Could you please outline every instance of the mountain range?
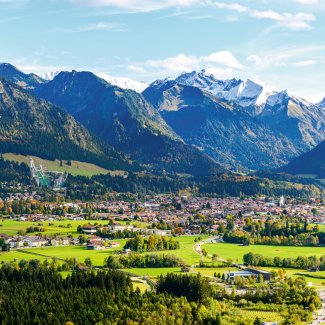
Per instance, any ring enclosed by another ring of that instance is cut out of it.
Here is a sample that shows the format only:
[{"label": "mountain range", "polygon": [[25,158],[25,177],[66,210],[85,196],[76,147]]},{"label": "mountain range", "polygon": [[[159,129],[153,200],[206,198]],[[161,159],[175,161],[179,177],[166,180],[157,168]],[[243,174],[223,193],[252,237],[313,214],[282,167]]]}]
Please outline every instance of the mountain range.
[{"label": "mountain range", "polygon": [[154,82],[143,92],[144,97],[153,104],[172,128],[178,134],[187,142],[200,148],[224,166],[233,170],[262,169],[283,165],[291,158],[298,156],[299,152],[290,139],[273,131],[270,127],[243,111],[235,109],[231,103],[221,99],[201,88],[179,84],[175,80],[169,81]]},{"label": "mountain range", "polygon": [[73,71],[52,73],[39,77],[34,74],[26,74],[9,64],[0,64],[0,77],[10,81],[10,87],[15,87],[38,102],[32,105],[39,106],[41,102],[54,108],[64,110],[66,119],[73,121],[82,129],[97,147],[97,153],[109,152],[109,156],[119,157],[124,163],[128,160],[138,163],[146,170],[160,172],[184,173],[200,176],[222,172],[226,169],[237,171],[259,170],[279,168],[315,147],[325,139],[325,119],[324,100],[317,104],[313,104],[286,90],[282,91],[254,80],[243,81],[238,79],[221,80],[203,70],[199,72],[184,73],[174,79],[157,80],[150,85],[125,78],[116,78],[101,74]]},{"label": "mountain range", "polygon": [[175,79],[176,83],[194,86],[207,91],[219,98],[233,104],[235,110],[239,110],[249,114],[275,131],[281,133],[280,136],[285,135],[292,141],[299,152],[304,152],[309,150],[325,139],[325,113],[320,104],[313,104],[295,95],[287,90],[279,91],[274,87],[266,85],[250,80],[243,81],[235,79],[227,80],[218,80],[213,75],[207,74],[204,70],[199,73],[195,72],[183,74]]},{"label": "mountain range", "polygon": [[89,133],[89,131],[63,110],[46,101],[36,98],[19,86],[4,79],[0,79],[0,152],[10,152],[28,155],[34,155],[50,159],[74,159],[82,161],[94,163],[100,166],[108,168],[117,169],[123,168],[129,170],[131,166],[130,162],[113,148],[104,144],[95,137]]},{"label": "mountain range", "polygon": [[187,173],[197,175],[205,175],[213,171],[222,170],[210,157],[192,146],[187,144],[171,129],[153,106],[145,100],[143,96],[135,91],[123,89],[112,85],[90,72],[61,72],[51,81],[42,85],[35,90],[35,94],[61,107],[83,124],[89,130],[105,142],[128,155],[133,159],[153,170],[165,170],[169,172]]}]

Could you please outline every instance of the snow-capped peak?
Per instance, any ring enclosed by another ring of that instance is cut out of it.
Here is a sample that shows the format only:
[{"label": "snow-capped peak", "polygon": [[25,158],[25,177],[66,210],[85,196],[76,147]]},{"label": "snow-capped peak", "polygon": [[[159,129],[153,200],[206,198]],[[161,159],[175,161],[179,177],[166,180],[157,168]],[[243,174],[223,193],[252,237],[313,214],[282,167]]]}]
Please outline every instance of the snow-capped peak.
[{"label": "snow-capped peak", "polygon": [[61,71],[56,71],[54,72],[50,72],[39,75],[42,79],[50,81],[54,79]]},{"label": "snow-capped peak", "polygon": [[184,73],[175,79],[179,84],[188,85],[201,88],[215,95],[220,98],[236,103],[244,107],[253,106],[262,106],[266,104],[268,98],[279,91],[276,87],[269,85],[257,80],[248,79],[244,81],[237,79],[222,80],[217,78],[213,75],[208,73],[204,70],[198,72]]},{"label": "snow-capped peak", "polygon": [[97,76],[103,79],[109,83],[115,86],[117,86],[124,89],[130,89],[135,91],[139,93],[143,92],[149,85],[148,83],[142,82],[132,80],[132,79],[120,77],[115,77],[108,75],[104,73],[96,73]]},{"label": "snow-capped peak", "polygon": [[325,108],[325,96],[322,101],[318,103],[317,102],[317,106],[324,108]]},{"label": "snow-capped peak", "polygon": [[[147,83],[143,82],[135,81],[128,78],[119,77],[115,77],[108,75],[105,73],[95,73],[98,77],[103,79],[109,83],[115,86],[117,86],[124,89],[130,89],[140,93],[146,89],[149,85]],[[54,79],[61,71],[57,71],[53,72],[50,72],[40,75],[40,77],[46,80],[50,81]]]}]

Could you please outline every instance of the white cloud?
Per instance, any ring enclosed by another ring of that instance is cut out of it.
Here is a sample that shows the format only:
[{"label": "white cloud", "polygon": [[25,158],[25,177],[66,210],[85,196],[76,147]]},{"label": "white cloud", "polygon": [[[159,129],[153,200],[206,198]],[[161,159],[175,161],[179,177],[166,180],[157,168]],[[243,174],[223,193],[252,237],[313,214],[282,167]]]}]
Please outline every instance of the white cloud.
[{"label": "white cloud", "polygon": [[305,5],[312,5],[317,4],[321,1],[317,0],[295,0],[299,3]]},{"label": "white cloud", "polygon": [[[174,7],[186,7],[198,5],[205,6],[210,6],[222,9],[233,11],[239,14],[245,14],[256,19],[266,19],[275,22],[277,26],[293,30],[307,30],[313,27],[309,24],[317,19],[313,14],[301,12],[295,13],[281,12],[277,12],[273,10],[257,10],[239,3],[229,3],[211,0],[69,0],[74,3],[82,5],[86,5],[96,7],[102,7],[106,6],[113,7],[124,10],[143,11],[148,11],[157,10]],[[295,0],[303,4],[314,4],[318,2],[317,0]]]},{"label": "white cloud", "polygon": [[[238,3],[211,2],[209,3],[220,9],[225,9],[237,12],[237,13],[246,14],[253,18],[258,19],[264,19],[273,21],[277,24],[275,25],[285,28],[293,30],[308,30],[312,28],[310,24],[311,22],[316,20],[316,18],[313,14],[301,12],[297,13],[288,13],[286,12],[282,13],[271,10],[256,10]],[[307,1],[303,0],[301,1]]]},{"label": "white cloud", "polygon": [[182,54],[179,54],[175,56],[159,60],[147,60],[145,63],[133,64],[127,68],[131,71],[137,71],[142,72],[146,71],[147,74],[154,75],[176,75],[183,72],[188,71],[205,69],[209,72],[214,74],[221,78],[227,78],[233,76],[236,71],[244,70],[245,68],[233,54],[229,51],[220,51],[204,56],[198,56]]},{"label": "white cloud", "polygon": [[317,58],[324,56],[325,46],[307,46],[303,47],[295,46],[288,46],[275,49],[274,50],[264,54],[258,54],[254,53],[247,58],[247,61],[252,63],[260,70],[267,70],[274,67],[283,67],[292,65],[295,66],[302,66],[313,65],[319,62],[318,61]]},{"label": "white cloud", "polygon": [[118,31],[125,31],[125,25],[106,22],[98,22],[98,23],[86,25],[79,28],[76,31]]},{"label": "white cloud", "polygon": [[218,51],[220,52],[216,52],[204,57],[201,57],[201,60],[209,64],[213,63],[227,66],[227,67],[241,70],[244,68],[242,64],[238,61],[230,51]]},{"label": "white cloud", "polygon": [[247,57],[247,61],[254,64],[256,66],[258,66],[262,64],[262,59],[257,55],[251,55]]},{"label": "white cloud", "polygon": [[293,63],[294,66],[301,67],[311,66],[317,64],[317,61],[315,60],[305,60],[303,61],[298,61]]},{"label": "white cloud", "polygon": [[96,7],[102,7],[106,6],[115,7],[119,9],[128,10],[133,10],[146,11],[157,10],[170,7],[183,7],[200,4],[207,2],[204,0],[154,0],[156,1],[150,0],[70,0],[74,3],[78,4],[91,6]]}]

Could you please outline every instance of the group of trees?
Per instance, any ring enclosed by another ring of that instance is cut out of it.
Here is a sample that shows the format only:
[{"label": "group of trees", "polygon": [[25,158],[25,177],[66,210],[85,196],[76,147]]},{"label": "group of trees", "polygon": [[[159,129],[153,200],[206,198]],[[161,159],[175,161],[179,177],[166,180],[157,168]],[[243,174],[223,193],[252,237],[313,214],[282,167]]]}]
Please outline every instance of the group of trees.
[{"label": "group of trees", "polygon": [[317,225],[313,226],[307,223],[307,221],[299,217],[292,217],[281,215],[283,216],[279,219],[274,220],[269,217],[265,220],[259,220],[255,221],[251,218],[246,218],[243,230],[234,230],[233,224],[233,220],[230,218],[227,223],[227,227],[223,237],[226,242],[234,243],[251,244],[281,245],[296,246],[317,246],[324,241],[324,235],[319,230],[319,226]]},{"label": "group of trees", "polygon": [[[22,260],[18,263],[4,263],[0,269],[0,290],[1,294],[0,315],[0,323],[5,324],[112,324],[185,324],[212,324],[221,325],[260,324],[259,319],[249,320],[233,313],[234,308],[261,311],[269,310],[278,312],[284,319],[284,324],[296,324],[302,321],[311,321],[311,312],[321,306],[321,301],[314,289],[307,286],[305,280],[301,278],[294,279],[286,278],[281,282],[276,283],[272,286],[264,283],[256,284],[253,290],[247,290],[239,296],[234,290],[230,293],[221,288],[212,286],[209,279],[200,275],[167,274],[158,278],[156,292],[146,292],[142,294],[138,289],[134,290],[131,280],[128,276],[117,270],[102,271],[98,270],[80,271],[74,271],[64,279],[58,271],[60,263],[55,260],[51,262],[35,260]],[[76,261],[71,259],[65,263],[68,268],[68,263],[72,270],[76,270]],[[91,268],[91,259],[86,259],[84,264]]]},{"label": "group of trees", "polygon": [[199,275],[195,276],[187,275],[168,274],[165,276],[160,276],[157,285],[157,292],[171,294],[178,297],[185,296],[188,301],[197,302],[204,302],[211,305],[211,298],[218,300],[217,304],[213,306],[220,313],[216,318],[216,323],[211,324],[262,324],[260,320],[256,319],[250,322],[235,316],[231,311],[234,306],[241,308],[245,308],[256,311],[260,310],[277,311],[284,319],[284,324],[293,325],[302,322],[309,322],[312,316],[311,312],[321,307],[322,302],[314,288],[308,287],[306,281],[302,278],[298,278],[294,280],[290,278],[286,278],[281,282],[274,283],[273,285],[261,283],[255,285],[253,290],[246,290],[239,295],[233,289],[230,293],[221,288],[213,288],[207,278],[203,278]]},{"label": "group of trees", "polygon": [[155,268],[172,267],[176,267],[181,266],[185,264],[184,260],[174,255],[164,254],[149,254],[131,253],[133,254],[121,255],[110,255],[105,261],[105,265],[109,268],[115,269],[132,268]]},{"label": "group of trees", "polygon": [[163,292],[158,294],[148,292],[141,294],[139,290],[134,290],[133,285],[129,277],[118,271],[74,272],[64,278],[51,267],[44,267],[38,264],[25,265],[21,268],[7,263],[0,268],[0,290],[1,294],[0,315],[0,323],[5,324],[33,324],[37,325],[46,324],[78,324],[82,325],[95,324],[142,324],[146,325],[157,324],[216,324],[217,313],[215,309],[206,307],[201,303],[194,302],[190,303],[185,297],[176,297]]},{"label": "group of trees", "polygon": [[188,301],[193,302],[202,302],[213,295],[212,287],[209,278],[203,277],[199,274],[195,276],[191,275],[181,275],[170,273],[165,276],[161,275],[158,279],[157,286],[157,293],[167,293],[172,294],[178,297],[186,297]]},{"label": "group of trees", "polygon": [[325,255],[320,257],[314,256],[299,256],[295,258],[291,257],[286,257],[284,258],[276,256],[277,257],[266,257],[260,254],[256,254],[249,252],[243,256],[243,260],[245,265],[254,266],[273,267],[294,268],[303,269],[316,268],[325,269]]},{"label": "group of trees", "polygon": [[130,250],[140,252],[147,251],[154,251],[171,250],[175,250],[180,248],[180,246],[179,241],[175,240],[175,238],[171,236],[171,237],[164,236],[152,235],[145,239],[142,235],[138,235],[133,238],[128,240],[123,248],[128,249],[132,249]]}]

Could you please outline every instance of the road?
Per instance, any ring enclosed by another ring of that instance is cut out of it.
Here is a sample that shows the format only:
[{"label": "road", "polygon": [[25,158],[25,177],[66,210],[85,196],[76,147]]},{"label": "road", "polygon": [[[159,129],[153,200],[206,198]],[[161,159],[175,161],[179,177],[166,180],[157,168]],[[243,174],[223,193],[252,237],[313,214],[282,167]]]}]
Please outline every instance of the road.
[{"label": "road", "polygon": [[320,290],[319,295],[322,300],[322,307],[317,313],[317,317],[309,324],[312,325],[316,325],[325,324],[325,290]]},{"label": "road", "polygon": [[[215,237],[211,238],[198,242],[193,245],[193,249],[195,253],[196,253],[202,257],[203,257],[202,253],[202,249],[201,246],[208,243],[212,243],[215,239]],[[217,260],[223,262],[227,262],[226,260],[221,258],[217,258]],[[208,259],[209,258],[212,258],[212,256],[211,254],[207,254]],[[192,268],[194,266],[193,264]]]}]

